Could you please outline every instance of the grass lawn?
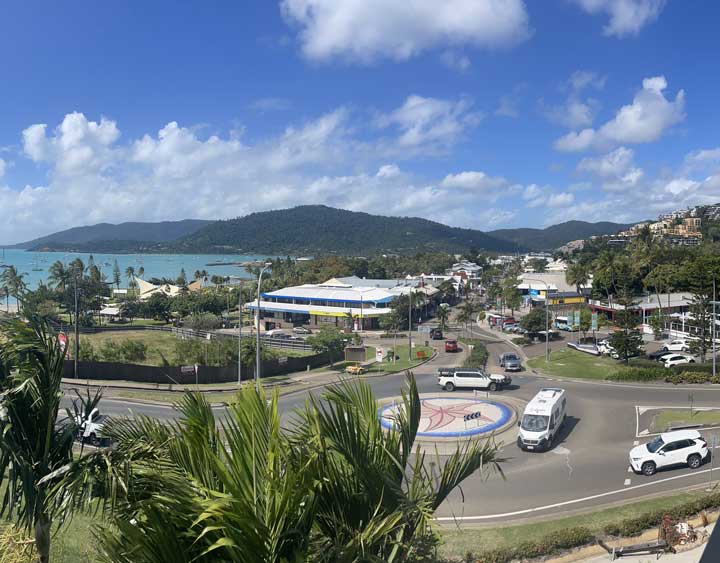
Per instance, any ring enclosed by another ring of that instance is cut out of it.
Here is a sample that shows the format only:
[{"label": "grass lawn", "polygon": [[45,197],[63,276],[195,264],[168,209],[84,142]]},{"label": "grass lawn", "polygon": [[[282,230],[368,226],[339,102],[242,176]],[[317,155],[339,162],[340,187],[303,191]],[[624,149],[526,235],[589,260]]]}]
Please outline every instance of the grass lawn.
[{"label": "grass lawn", "polygon": [[707,426],[720,426],[720,410],[704,411],[693,410],[692,412],[688,409],[667,409],[659,412],[653,417],[652,428],[658,431],[665,431],[670,424],[701,424]]},{"label": "grass lawn", "polygon": [[623,367],[616,360],[603,356],[595,356],[567,348],[551,352],[550,363],[546,364],[544,356],[533,358],[527,361],[528,366],[549,375],[572,378],[601,380]]},{"label": "grass lawn", "polygon": [[[397,362],[387,361],[377,363],[373,363],[369,368],[368,372],[393,372],[412,368],[424,361],[432,356],[434,350],[430,347],[420,346],[413,347],[413,356],[412,360],[408,358],[408,345],[400,345],[396,347]],[[371,359],[375,357],[375,347],[369,346],[367,352],[367,358]],[[426,354],[426,358],[418,358],[417,355],[418,352]],[[387,351],[390,347],[382,347]]]},{"label": "grass lawn", "polygon": [[700,492],[689,492],[673,496],[647,500],[580,516],[550,519],[535,523],[513,526],[501,526],[497,528],[452,530],[447,528],[441,531],[440,555],[447,557],[462,557],[469,552],[475,554],[492,549],[515,545],[519,542],[537,540],[556,531],[572,527],[581,526],[589,528],[591,532],[602,534],[604,526],[628,518],[635,517],[647,512],[672,508],[704,495]]},{"label": "grass lawn", "polygon": [[[80,345],[84,342],[90,342],[97,353],[106,342],[116,344],[128,340],[142,341],[148,348],[146,360],[137,363],[141,365],[149,365],[154,366],[163,365],[162,357],[172,364],[175,354],[175,344],[178,338],[171,333],[157,331],[148,331],[140,330],[130,331],[104,332],[80,335]],[[69,350],[74,351],[74,337],[71,333],[68,338]]]}]

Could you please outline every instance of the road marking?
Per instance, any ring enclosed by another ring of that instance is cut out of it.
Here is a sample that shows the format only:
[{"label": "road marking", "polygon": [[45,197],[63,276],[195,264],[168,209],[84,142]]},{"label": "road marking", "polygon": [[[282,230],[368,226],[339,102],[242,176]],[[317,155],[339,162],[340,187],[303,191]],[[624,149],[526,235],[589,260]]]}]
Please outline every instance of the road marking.
[{"label": "road marking", "polygon": [[570,450],[564,447],[560,446],[557,446],[551,450],[553,454],[562,455],[568,455],[570,454]]},{"label": "road marking", "polygon": [[633,446],[638,446],[639,444],[639,440],[635,440],[633,443]]},{"label": "road marking", "polygon": [[630,486],[626,488],[605,492],[585,497],[527,509],[511,512],[490,515],[474,516],[438,517],[435,520],[441,522],[452,521],[464,521],[487,520],[517,516],[534,513],[589,501],[611,496],[625,493],[632,490],[636,490],[671,481],[704,474],[712,471],[708,469],[706,470],[698,471],[641,484]]},{"label": "road marking", "polygon": [[633,473],[633,471],[632,466],[628,466],[627,472],[629,473]]},{"label": "road marking", "polygon": [[631,485],[631,478],[630,480],[629,478],[624,481],[624,485],[627,486]]}]

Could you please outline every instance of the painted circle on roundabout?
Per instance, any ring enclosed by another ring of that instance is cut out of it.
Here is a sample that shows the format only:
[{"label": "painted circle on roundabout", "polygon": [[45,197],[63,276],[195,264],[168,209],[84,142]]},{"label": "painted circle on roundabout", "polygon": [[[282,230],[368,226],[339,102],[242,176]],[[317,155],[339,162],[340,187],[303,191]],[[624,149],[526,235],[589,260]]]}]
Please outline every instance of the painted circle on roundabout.
[{"label": "painted circle on roundabout", "polygon": [[[503,426],[511,419],[512,413],[510,408],[503,404],[495,401],[482,400],[466,397],[455,397],[438,396],[421,398],[421,417],[417,436],[431,438],[457,438],[489,433]],[[393,429],[395,425],[395,417],[399,409],[403,406],[401,402],[396,402],[379,408],[379,415],[382,426],[387,429]]]}]

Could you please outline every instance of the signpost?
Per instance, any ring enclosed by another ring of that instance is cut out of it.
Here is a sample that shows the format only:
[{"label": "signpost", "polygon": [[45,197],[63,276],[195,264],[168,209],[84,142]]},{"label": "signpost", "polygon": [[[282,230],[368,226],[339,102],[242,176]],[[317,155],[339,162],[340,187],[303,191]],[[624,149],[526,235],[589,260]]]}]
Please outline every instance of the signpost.
[{"label": "signpost", "polygon": [[384,349],[381,347],[377,347],[376,350],[376,358],[375,358],[378,363],[382,363],[384,356]]},{"label": "signpost", "polygon": [[67,352],[67,343],[68,343],[66,334],[61,332],[58,336],[58,339],[61,350],[64,356]]},{"label": "signpost", "polygon": [[198,366],[196,363],[195,365],[181,366],[181,372],[182,374],[193,373],[195,374],[195,379],[196,387],[198,384]]}]

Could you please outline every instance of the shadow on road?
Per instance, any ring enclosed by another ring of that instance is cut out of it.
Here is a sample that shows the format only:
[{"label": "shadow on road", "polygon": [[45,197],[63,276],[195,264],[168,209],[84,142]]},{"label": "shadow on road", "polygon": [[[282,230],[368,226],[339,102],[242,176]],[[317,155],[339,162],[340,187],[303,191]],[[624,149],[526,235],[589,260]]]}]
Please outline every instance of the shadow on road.
[{"label": "shadow on road", "polygon": [[581,419],[570,415],[568,415],[558,433],[555,441],[556,445],[560,445],[564,443],[575,428],[577,426]]}]

